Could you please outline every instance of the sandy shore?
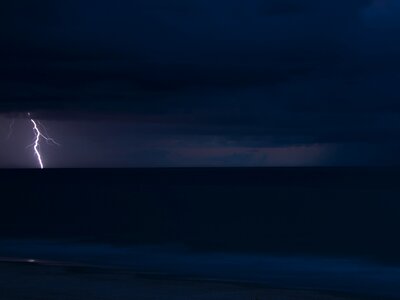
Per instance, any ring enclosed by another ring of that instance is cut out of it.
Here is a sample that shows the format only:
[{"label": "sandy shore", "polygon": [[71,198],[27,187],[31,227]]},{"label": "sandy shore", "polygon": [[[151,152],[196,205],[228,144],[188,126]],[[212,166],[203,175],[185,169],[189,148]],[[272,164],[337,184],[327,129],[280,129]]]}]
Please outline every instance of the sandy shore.
[{"label": "sandy shore", "polygon": [[9,300],[47,300],[100,300],[117,299],[121,300],[130,299],[227,299],[231,300],[238,299],[260,300],[264,299],[273,300],[309,299],[316,300],[322,299],[326,300],[357,299],[348,296],[331,294],[323,292],[319,292],[296,290],[272,289],[267,287],[221,282],[190,280],[173,278],[163,275],[137,273],[114,269],[109,269],[81,266],[45,265],[34,262],[1,262],[0,267],[0,299]]}]

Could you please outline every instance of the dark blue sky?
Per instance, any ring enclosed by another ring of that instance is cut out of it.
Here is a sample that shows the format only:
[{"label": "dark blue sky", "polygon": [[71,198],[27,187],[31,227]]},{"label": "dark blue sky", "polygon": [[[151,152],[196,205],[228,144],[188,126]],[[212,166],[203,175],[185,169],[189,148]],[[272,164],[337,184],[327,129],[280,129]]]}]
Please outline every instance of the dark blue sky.
[{"label": "dark blue sky", "polygon": [[[201,166],[352,165],[399,165],[400,137],[400,93],[398,86],[400,75],[400,2],[395,0],[341,0],[331,1],[309,0],[219,0],[215,1],[197,0],[132,0],[10,1],[0,2],[0,127],[0,167],[36,167],[36,162],[28,146],[33,138],[26,112],[30,112],[45,124],[51,134],[59,140],[61,147],[41,147],[48,167]],[[7,139],[9,120],[16,118],[13,136]]]}]

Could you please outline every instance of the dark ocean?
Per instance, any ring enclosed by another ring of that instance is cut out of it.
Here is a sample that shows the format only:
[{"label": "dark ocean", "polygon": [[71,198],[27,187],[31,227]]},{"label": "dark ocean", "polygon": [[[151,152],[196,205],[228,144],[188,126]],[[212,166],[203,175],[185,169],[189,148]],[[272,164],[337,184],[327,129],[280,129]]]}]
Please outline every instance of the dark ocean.
[{"label": "dark ocean", "polygon": [[264,283],[272,286],[337,290],[383,296],[400,297],[400,188],[400,169],[392,168],[195,168],[167,169],[93,169],[39,170],[4,170],[0,172],[2,190],[0,216],[0,257],[52,259],[131,268],[142,271],[161,272],[180,276],[209,278]]}]

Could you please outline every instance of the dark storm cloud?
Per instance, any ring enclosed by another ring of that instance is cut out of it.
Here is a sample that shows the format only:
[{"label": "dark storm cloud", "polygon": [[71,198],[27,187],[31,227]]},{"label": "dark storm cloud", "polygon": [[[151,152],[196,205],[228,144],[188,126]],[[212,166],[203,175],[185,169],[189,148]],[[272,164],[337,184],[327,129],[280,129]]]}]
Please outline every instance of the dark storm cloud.
[{"label": "dark storm cloud", "polygon": [[348,22],[355,23],[357,6],[340,1],[335,5],[322,5],[317,1],[304,1],[294,15],[283,13],[286,9],[299,5],[294,1],[245,1],[219,1],[215,2],[195,1],[175,1],[167,5],[160,1],[117,1],[112,3],[105,1],[70,1],[66,3],[43,2],[39,5],[24,2],[7,7],[3,10],[5,27],[9,29],[4,40],[10,42],[2,49],[4,53],[2,80],[36,83],[41,88],[63,85],[68,89],[96,82],[125,80],[131,84],[131,89],[157,90],[212,86],[260,85],[285,81],[296,75],[302,75],[318,68],[322,60],[327,65],[331,59],[339,58],[345,53],[339,48],[347,42]]},{"label": "dark storm cloud", "polygon": [[0,93],[1,101],[0,110],[6,113],[33,112],[42,118],[130,118],[138,122],[154,124],[152,130],[177,134],[219,136],[228,144],[240,144],[254,146],[269,146],[329,143],[382,143],[400,138],[400,122],[397,115],[400,111],[398,83],[400,62],[397,54],[400,49],[400,6],[394,1],[365,1],[273,0],[167,1],[91,1],[12,1],[2,1],[1,8],[2,41],[6,46],[1,48]]}]

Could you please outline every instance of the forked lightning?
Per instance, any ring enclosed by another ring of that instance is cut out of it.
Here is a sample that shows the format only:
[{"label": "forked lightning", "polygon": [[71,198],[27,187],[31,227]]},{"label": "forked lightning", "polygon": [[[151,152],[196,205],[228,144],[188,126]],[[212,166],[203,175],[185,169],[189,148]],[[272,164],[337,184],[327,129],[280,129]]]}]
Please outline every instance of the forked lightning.
[{"label": "forked lightning", "polygon": [[38,126],[38,124],[40,125],[40,122],[36,121],[32,118],[30,113],[28,113],[30,120],[33,125],[33,130],[35,137],[34,143],[29,146],[33,146],[34,152],[35,155],[38,161],[38,163],[41,169],[44,169],[44,165],[42,157],[40,150],[40,143],[42,139],[49,143],[56,144],[54,145],[59,145],[55,140],[49,137],[42,133],[40,126]]}]

